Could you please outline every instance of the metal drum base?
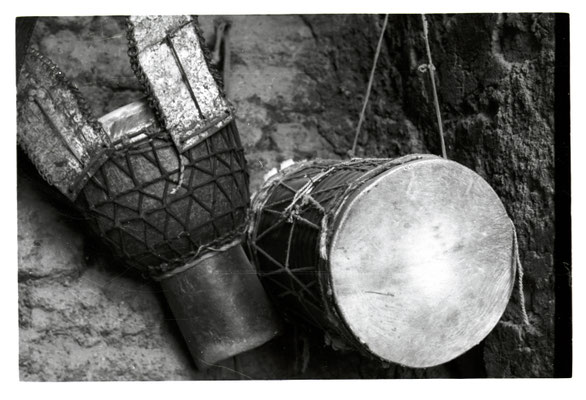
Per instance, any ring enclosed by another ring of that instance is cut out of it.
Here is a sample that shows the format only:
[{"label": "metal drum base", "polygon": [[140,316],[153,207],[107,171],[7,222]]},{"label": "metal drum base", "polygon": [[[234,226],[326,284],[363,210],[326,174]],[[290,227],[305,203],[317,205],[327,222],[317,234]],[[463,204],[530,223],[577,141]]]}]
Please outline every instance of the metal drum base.
[{"label": "metal drum base", "polygon": [[196,259],[190,268],[160,282],[164,292],[198,369],[205,369],[222,360],[257,347],[272,339],[280,332],[280,321],[266,296],[253,268],[240,245],[236,245],[222,252],[215,253]]}]

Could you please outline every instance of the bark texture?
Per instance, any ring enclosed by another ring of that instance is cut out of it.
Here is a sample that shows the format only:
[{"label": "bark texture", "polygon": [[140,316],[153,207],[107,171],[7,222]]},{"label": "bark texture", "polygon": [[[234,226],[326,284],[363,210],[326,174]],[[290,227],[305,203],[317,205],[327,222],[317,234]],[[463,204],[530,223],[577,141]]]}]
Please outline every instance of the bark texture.
[{"label": "bark texture", "polygon": [[[118,263],[87,235],[79,218],[64,202],[54,201],[49,190],[24,161],[19,162],[18,199],[20,374],[22,380],[133,380],[322,378],[503,377],[552,377],[553,373],[555,299],[553,274],[554,216],[554,16],[549,14],[429,15],[430,38],[445,129],[448,157],[475,170],[495,188],[517,228],[521,258],[525,272],[525,296],[531,327],[522,326],[516,289],[505,315],[484,342],[456,360],[434,368],[410,369],[369,359],[343,349],[320,332],[302,325],[288,325],[284,335],[257,349],[225,361],[203,372],[196,370],[159,287]],[[383,18],[376,15],[222,16],[231,23],[229,38],[231,60],[227,96],[237,107],[237,121],[251,172],[251,191],[257,190],[266,172],[286,159],[323,158],[344,159],[351,147]],[[429,75],[418,68],[427,62],[420,15],[390,16],[358,147],[358,156],[392,157],[416,152],[438,154],[440,150]],[[39,18],[31,44],[53,59],[86,95],[96,117],[142,97],[127,58],[124,19],[109,17]],[[199,19],[209,43],[214,43],[214,24],[222,18],[209,16]]]}]

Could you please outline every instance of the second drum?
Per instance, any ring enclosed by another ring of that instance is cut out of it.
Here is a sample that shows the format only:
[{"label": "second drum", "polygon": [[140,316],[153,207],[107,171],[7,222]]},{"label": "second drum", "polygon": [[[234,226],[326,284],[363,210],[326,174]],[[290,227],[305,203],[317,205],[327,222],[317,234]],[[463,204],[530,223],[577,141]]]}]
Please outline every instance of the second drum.
[{"label": "second drum", "polygon": [[330,336],[341,340],[351,347],[384,360],[412,367],[428,367],[444,363],[462,354],[480,342],[495,326],[505,309],[514,286],[516,245],[514,227],[497,195],[479,175],[458,163],[429,155],[412,155],[396,159],[355,159],[350,161],[318,160],[294,164],[269,179],[253,199],[253,216],[248,234],[251,251],[263,283],[283,311],[320,327]]}]

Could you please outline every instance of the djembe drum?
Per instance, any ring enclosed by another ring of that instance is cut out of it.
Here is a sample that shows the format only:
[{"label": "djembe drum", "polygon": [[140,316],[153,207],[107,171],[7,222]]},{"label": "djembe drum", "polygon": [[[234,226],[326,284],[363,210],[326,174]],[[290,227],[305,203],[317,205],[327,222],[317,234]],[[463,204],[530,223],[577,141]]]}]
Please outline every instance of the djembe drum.
[{"label": "djembe drum", "polygon": [[513,225],[497,195],[479,175],[457,163],[429,155],[413,155],[395,159],[356,159],[346,162],[317,160],[295,164],[272,176],[253,198],[251,224],[248,231],[250,250],[265,288],[290,318],[300,318],[324,330],[333,341],[388,361],[412,367],[429,367],[449,361],[479,343],[495,326],[505,309],[514,285],[516,244]]},{"label": "djembe drum", "polygon": [[96,120],[90,114],[84,99],[53,63],[33,49],[27,55],[18,84],[18,140],[42,175],[75,203],[95,230],[118,256],[128,264],[159,281],[196,364],[200,368],[263,344],[278,333],[279,322],[241,246],[249,202],[247,168],[231,106],[222,96],[219,84],[209,69],[195,22],[191,17],[131,17],[129,21],[130,54],[132,65],[148,95],[147,99],[127,105]]}]

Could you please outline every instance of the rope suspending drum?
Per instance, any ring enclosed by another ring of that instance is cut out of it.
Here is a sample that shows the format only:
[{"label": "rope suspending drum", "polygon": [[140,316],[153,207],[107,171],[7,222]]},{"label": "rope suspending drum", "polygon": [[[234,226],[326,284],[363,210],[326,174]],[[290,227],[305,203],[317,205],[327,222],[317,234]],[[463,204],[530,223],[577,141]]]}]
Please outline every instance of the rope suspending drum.
[{"label": "rope suspending drum", "polygon": [[356,129],[352,147],[348,153],[351,158],[356,156],[356,148],[362,125],[364,120],[366,109],[369,99],[374,78],[376,67],[381,50],[382,44],[388,21],[388,14],[385,14],[385,16],[379,37],[376,49],[373,63],[371,71],[369,77],[367,88],[359,118],[358,124]]},{"label": "rope suspending drum", "polygon": [[428,60],[428,64],[424,64],[419,67],[420,71],[429,71],[432,88],[433,97],[434,101],[434,105],[437,121],[442,153],[443,158],[447,158],[446,147],[445,147],[443,127],[435,80],[435,67],[432,60],[431,51],[429,43],[428,24],[425,14],[421,14],[423,29],[423,34],[426,48],[426,52]]},{"label": "rope suspending drum", "polygon": [[[444,139],[443,126],[440,109],[435,80],[435,67],[432,60],[431,51],[429,43],[428,26],[427,20],[425,14],[421,14],[423,29],[423,33],[428,61],[428,64],[423,64],[418,67],[421,72],[429,71],[432,86],[432,90],[441,146],[441,151],[443,158],[447,158],[445,143]],[[348,153],[349,157],[355,157],[357,144],[361,129],[364,119],[367,105],[369,100],[378,60],[381,50],[382,44],[388,21],[388,14],[385,15],[378,41],[366,91],[357,126],[352,146]]]}]

